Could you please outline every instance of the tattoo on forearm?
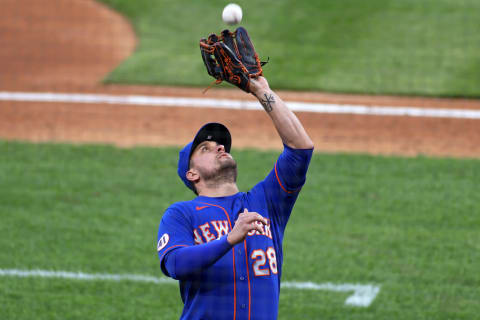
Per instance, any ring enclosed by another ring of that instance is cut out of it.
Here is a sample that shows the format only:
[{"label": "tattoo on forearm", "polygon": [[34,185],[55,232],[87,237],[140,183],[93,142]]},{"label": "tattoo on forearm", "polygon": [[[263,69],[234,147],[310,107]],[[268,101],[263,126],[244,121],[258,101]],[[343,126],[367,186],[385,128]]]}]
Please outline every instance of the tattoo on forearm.
[{"label": "tattoo on forearm", "polygon": [[261,98],[260,97],[260,101],[265,111],[270,112],[274,109],[273,108],[272,104],[276,102],[275,101],[273,94],[268,95],[265,93],[264,95],[265,99]]}]

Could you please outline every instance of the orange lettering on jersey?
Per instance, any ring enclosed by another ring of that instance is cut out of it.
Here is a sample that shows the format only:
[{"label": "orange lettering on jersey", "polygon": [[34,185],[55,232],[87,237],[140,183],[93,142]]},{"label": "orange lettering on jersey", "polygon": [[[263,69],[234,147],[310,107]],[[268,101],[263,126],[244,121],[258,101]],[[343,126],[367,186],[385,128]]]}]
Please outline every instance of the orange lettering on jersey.
[{"label": "orange lettering on jersey", "polygon": [[211,223],[214,227],[217,233],[217,239],[222,236],[228,234],[228,222],[227,220],[224,220],[220,221],[211,221]]},{"label": "orange lettering on jersey", "polygon": [[272,235],[270,225],[270,221],[271,220],[267,219],[267,225],[264,225],[260,222],[255,222],[256,224],[260,226],[263,232],[261,232],[256,230],[252,230],[246,234],[249,236],[260,235],[263,235],[271,239],[272,239]]},{"label": "orange lettering on jersey", "polygon": [[[257,235],[261,235],[262,233],[255,229],[253,230],[252,230],[246,235],[250,236]],[[257,222],[253,222],[263,230],[263,226],[264,227],[262,223],[258,221],[255,221]]]},{"label": "orange lettering on jersey", "polygon": [[196,229],[193,230],[194,236],[194,240],[195,244],[202,244],[203,242],[203,241],[200,235],[198,230]]},{"label": "orange lettering on jersey", "polygon": [[270,219],[267,219],[267,223],[264,227],[265,234],[268,238],[272,239],[272,235],[270,225]]},{"label": "orange lettering on jersey", "polygon": [[209,231],[210,226],[208,222],[204,224],[199,226],[199,227],[202,232],[203,236],[205,239],[207,243],[211,241],[216,239],[216,237]]}]

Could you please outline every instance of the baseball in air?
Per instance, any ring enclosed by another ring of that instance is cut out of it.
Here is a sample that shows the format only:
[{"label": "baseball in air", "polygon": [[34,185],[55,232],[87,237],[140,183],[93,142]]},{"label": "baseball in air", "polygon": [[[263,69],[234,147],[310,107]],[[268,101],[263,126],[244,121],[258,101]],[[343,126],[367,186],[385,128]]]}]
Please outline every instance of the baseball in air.
[{"label": "baseball in air", "polygon": [[240,23],[242,19],[242,10],[240,6],[236,4],[232,3],[231,3],[224,7],[222,14],[222,18],[225,23],[229,25],[234,25]]}]

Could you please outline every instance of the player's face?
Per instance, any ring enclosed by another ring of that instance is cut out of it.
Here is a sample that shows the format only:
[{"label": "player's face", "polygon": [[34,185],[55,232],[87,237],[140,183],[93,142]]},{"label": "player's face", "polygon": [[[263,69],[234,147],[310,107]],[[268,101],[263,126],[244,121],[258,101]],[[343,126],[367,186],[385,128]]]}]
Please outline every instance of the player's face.
[{"label": "player's face", "polygon": [[233,179],[233,181],[236,181],[236,176],[237,172],[236,170],[237,166],[236,162],[230,154],[226,152],[224,146],[212,141],[205,141],[198,145],[191,157],[190,167],[197,170],[199,173],[201,178],[205,180],[209,180],[223,178],[227,178],[227,180]]}]

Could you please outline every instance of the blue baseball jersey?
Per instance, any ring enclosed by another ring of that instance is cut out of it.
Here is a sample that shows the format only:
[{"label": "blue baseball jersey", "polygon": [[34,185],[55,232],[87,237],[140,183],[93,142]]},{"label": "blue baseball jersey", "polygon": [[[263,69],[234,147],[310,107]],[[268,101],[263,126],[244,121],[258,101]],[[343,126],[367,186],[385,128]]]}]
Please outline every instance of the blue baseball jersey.
[{"label": "blue baseball jersey", "polygon": [[[176,274],[169,274],[164,265],[164,258],[175,250],[186,247],[207,245],[213,241],[223,241],[229,246],[226,252],[211,265],[179,280],[180,292],[184,307],[181,319],[277,319],[283,256],[282,244],[285,228],[300,190],[305,182],[307,169],[314,149],[293,149],[285,145],[284,149],[268,176],[247,192],[240,192],[234,195],[223,197],[211,197],[199,196],[192,200],[173,204],[165,212],[160,223],[157,239],[157,250],[163,273],[176,279]],[[264,232],[251,231],[243,242],[233,246],[228,245],[225,237],[232,229],[237,217],[245,208],[252,212],[257,212],[268,220],[268,224],[262,226]]]}]

